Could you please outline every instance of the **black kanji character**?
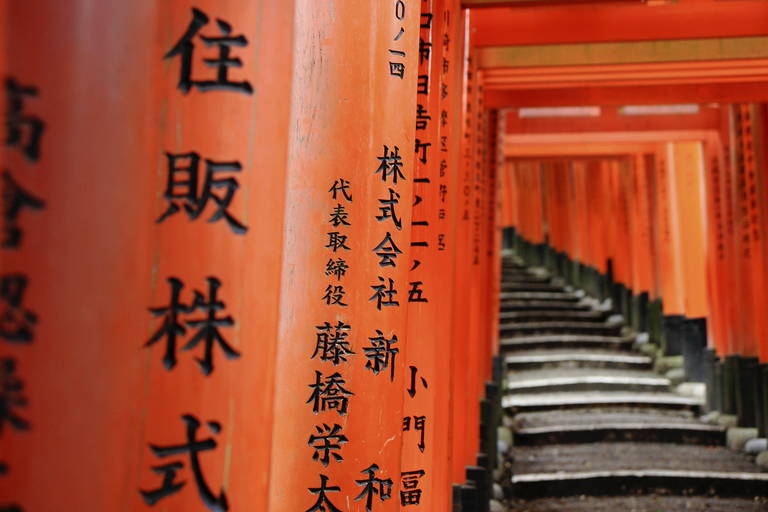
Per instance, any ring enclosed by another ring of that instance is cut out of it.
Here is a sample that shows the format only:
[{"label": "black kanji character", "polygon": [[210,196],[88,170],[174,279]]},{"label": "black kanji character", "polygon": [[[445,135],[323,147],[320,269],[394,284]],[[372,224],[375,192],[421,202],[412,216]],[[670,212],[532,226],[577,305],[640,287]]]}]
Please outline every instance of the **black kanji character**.
[{"label": "black kanji character", "polygon": [[314,426],[318,435],[310,434],[308,445],[314,449],[313,460],[320,462],[323,466],[327,467],[332,458],[338,462],[343,461],[343,457],[337,452],[341,449],[341,445],[348,443],[348,438],[341,433],[341,426],[336,424],[332,427],[324,423],[322,426]]},{"label": "black kanji character", "polygon": [[345,294],[346,293],[342,285],[328,285],[322,298],[326,305],[331,305],[348,306],[348,304],[342,302]]},{"label": "black kanji character", "polygon": [[379,275],[378,279],[382,284],[370,286],[375,292],[373,296],[368,301],[377,301],[377,309],[381,310],[382,306],[399,306],[399,301],[393,299],[398,292],[394,288],[394,280],[388,277],[388,287],[385,283],[385,279]]},{"label": "black kanji character", "polygon": [[[166,152],[168,171],[166,186],[164,196],[168,203],[168,207],[157,220],[158,224],[175,214],[183,208],[189,219],[194,220],[198,218],[205,209],[209,201],[213,201],[217,207],[207,222],[215,222],[223,218],[234,233],[243,234],[247,231],[247,227],[234,217],[228,210],[235,193],[239,188],[239,182],[233,177],[218,178],[215,174],[225,172],[241,172],[241,166],[239,162],[217,162],[205,159],[206,169],[202,187],[199,186],[200,180],[200,174],[199,169],[200,157],[196,152],[173,154]],[[225,193],[218,195],[214,193],[214,189],[223,189]],[[188,160],[184,166],[182,160]]]},{"label": "black kanji character", "polygon": [[309,492],[314,495],[319,495],[314,505],[304,512],[343,512],[333,504],[326,495],[326,493],[333,492],[340,492],[341,488],[338,486],[327,486],[328,478],[326,475],[320,474],[321,483],[319,488],[308,488]]},{"label": "black kanji character", "polygon": [[192,61],[194,49],[193,39],[204,25],[210,22],[208,16],[200,10],[192,8],[192,19],[185,32],[170,51],[164,55],[164,60],[179,55],[181,59],[180,77],[178,87],[185,95],[193,87],[197,87],[200,91],[223,90],[242,92],[246,94],[252,94],[253,90],[251,85],[248,81],[236,82],[228,80],[229,67],[242,67],[242,61],[238,58],[230,56],[231,47],[246,47],[248,42],[244,35],[230,36],[232,29],[230,24],[220,19],[216,20],[218,28],[222,35],[221,37],[200,36],[206,47],[218,46],[218,58],[209,58],[202,61],[209,67],[215,67],[217,71],[215,80],[192,80]]},{"label": "black kanji character", "polygon": [[[45,123],[38,117],[24,114],[24,96],[33,98],[38,96],[38,88],[31,86],[23,86],[14,79],[9,77],[5,82],[7,101],[6,117],[5,121],[6,129],[5,146],[17,146],[30,161],[37,161],[40,157],[40,145]],[[26,126],[27,132],[26,141],[23,133]]]},{"label": "black kanji character", "polygon": [[[413,398],[416,394],[417,390],[416,382],[416,378],[418,371],[417,367],[413,366],[409,366],[410,374],[410,384],[407,390],[409,395]],[[428,389],[427,381],[423,377],[419,377],[422,385],[426,389]]]},{"label": "black kanji character", "polygon": [[423,64],[424,62],[429,60],[431,53],[432,43],[424,41],[421,37],[420,39],[419,44],[419,64]]},{"label": "black kanji character", "polygon": [[387,339],[380,330],[376,329],[376,336],[368,338],[372,345],[363,348],[365,356],[368,360],[365,366],[377,376],[383,370],[390,368],[390,377],[393,381],[395,372],[395,362],[396,356],[399,352],[399,349],[392,346],[398,342],[397,336],[393,333],[391,338]]},{"label": "black kanji character", "polygon": [[16,248],[20,246],[22,240],[23,232],[16,222],[20,213],[24,209],[40,210],[44,208],[45,204],[42,200],[34,196],[17,184],[8,171],[4,171],[2,177],[2,190],[1,194],[2,202],[2,214],[4,222],[3,230],[4,234],[2,241],[2,247],[7,248]]},{"label": "black kanji character", "polygon": [[234,321],[231,316],[217,317],[217,311],[226,309],[225,303],[217,299],[217,292],[222,283],[217,279],[213,277],[208,277],[208,299],[201,293],[195,290],[193,303],[191,307],[193,311],[198,309],[206,312],[206,317],[188,320],[187,325],[198,329],[197,333],[188,341],[182,350],[190,350],[196,347],[200,342],[204,340],[204,357],[196,359],[201,369],[205,375],[209,375],[213,370],[213,349],[214,343],[218,344],[228,359],[240,358],[240,354],[230,346],[219,331],[219,327],[234,327]]},{"label": "black kanji character", "polygon": [[411,418],[410,416],[406,416],[403,420],[403,431],[406,432],[411,430],[411,419],[413,419],[413,429],[420,432],[420,440],[417,446],[422,453],[425,449],[425,430],[426,416],[414,416]]},{"label": "black kanji character", "polygon": [[371,250],[380,258],[379,265],[380,267],[391,266],[396,267],[396,259],[402,252],[394,242],[389,232],[386,232],[385,236],[379,244]]},{"label": "black kanji character", "polygon": [[419,481],[425,474],[425,470],[415,470],[401,473],[401,489],[400,494],[402,506],[415,505],[419,505],[422,491],[419,487]]},{"label": "black kanji character", "polygon": [[343,205],[338,204],[334,208],[330,215],[330,219],[329,221],[334,227],[338,227],[340,225],[344,225],[349,226],[350,224],[347,220],[349,214]]},{"label": "black kanji character", "polygon": [[417,105],[416,126],[416,130],[426,130],[428,125],[428,121],[431,120],[431,116],[428,115],[428,111],[423,105],[419,104]]},{"label": "black kanji character", "polygon": [[[200,498],[208,509],[215,512],[225,512],[229,509],[226,494],[222,491],[216,497],[205,480],[199,458],[200,452],[214,450],[218,445],[213,437],[203,440],[197,440],[197,432],[201,425],[200,421],[192,415],[186,414],[181,417],[186,426],[187,443],[180,445],[162,446],[150,444],[150,448],[156,457],[161,458],[185,454],[189,454],[189,463],[192,470]],[[152,506],[161,500],[180,491],[186,483],[176,481],[176,473],[183,468],[184,464],[179,461],[152,467],[154,472],[163,476],[162,484],[160,488],[152,490],[139,490],[146,504]],[[221,425],[215,421],[208,421],[207,426],[212,433],[217,434],[221,431]]]},{"label": "black kanji character", "polygon": [[351,194],[347,191],[350,187],[350,182],[342,178],[337,179],[329,190],[332,195],[333,200],[337,200],[337,194],[340,192],[347,202],[352,202],[352,198]]},{"label": "black kanji character", "polygon": [[13,343],[31,343],[34,339],[33,327],[37,324],[37,315],[33,312],[23,308],[24,295],[29,281],[24,274],[7,274],[0,277],[0,304],[3,309],[0,313],[0,338]]},{"label": "black kanji character", "polygon": [[30,427],[29,422],[15,413],[14,409],[27,406],[27,400],[22,394],[24,384],[16,374],[16,363],[15,359],[9,358],[4,358],[0,360],[0,435],[6,422],[17,431],[28,431]]},{"label": "black kanji character", "polygon": [[350,341],[347,340],[351,326],[339,320],[335,326],[326,321],[323,325],[316,326],[316,347],[311,359],[313,359],[319,355],[319,359],[323,361],[330,361],[335,367],[343,362],[348,362],[346,356],[355,354],[350,347]]},{"label": "black kanji character", "polygon": [[420,153],[419,160],[420,161],[425,164],[427,163],[427,150],[431,145],[431,143],[423,143],[417,138],[415,141],[415,153],[418,154]]},{"label": "black kanji character", "polygon": [[397,215],[395,207],[399,204],[400,194],[391,188],[389,188],[389,199],[378,199],[380,206],[379,205],[380,214],[375,217],[379,222],[385,221],[387,219],[392,219],[393,223],[398,230],[402,230],[402,224],[401,220]]},{"label": "black kanji character", "polygon": [[308,385],[313,391],[306,403],[312,403],[314,414],[335,409],[339,415],[343,416],[347,413],[349,396],[354,396],[354,393],[344,388],[345,381],[338,372],[326,377],[324,383],[322,373],[316,370],[316,379],[315,383]]},{"label": "black kanji character", "polygon": [[441,202],[445,203],[448,190],[447,185],[443,184],[440,184],[439,189],[439,194]]},{"label": "black kanji character", "polygon": [[208,314],[203,318],[187,320],[186,326],[198,329],[197,333],[183,346],[181,350],[190,350],[196,347],[202,340],[205,344],[203,358],[196,359],[204,375],[209,375],[213,370],[213,350],[214,344],[218,344],[228,359],[239,358],[240,354],[231,347],[219,331],[219,327],[231,327],[235,324],[231,316],[217,317],[217,312],[226,308],[225,303],[217,298],[218,289],[221,285],[220,281],[212,276],[207,278],[209,287],[208,298],[198,291],[194,290],[194,299],[191,305],[184,304],[180,299],[181,290],[184,286],[183,282],[173,276],[167,280],[171,288],[170,305],[148,309],[155,316],[164,316],[162,325],[145,344],[146,348],[165,338],[166,344],[163,359],[164,366],[170,371],[176,364],[176,355],[177,337],[185,335],[187,328],[179,322],[179,316],[183,314],[190,314],[197,310],[201,310]]},{"label": "black kanji character", "polygon": [[347,239],[347,235],[343,235],[338,232],[329,232],[327,234],[329,238],[328,244],[324,247],[332,249],[334,253],[340,249],[351,250],[346,244]]},{"label": "black kanji character", "polygon": [[331,258],[327,262],[325,271],[325,275],[330,276],[335,275],[339,281],[345,274],[349,268],[349,267],[344,259],[338,258],[335,260]]},{"label": "black kanji character", "polygon": [[428,299],[423,297],[423,291],[421,287],[423,283],[422,281],[414,281],[409,283],[412,286],[409,290],[409,302],[428,302]]},{"label": "black kanji character", "polygon": [[417,94],[428,95],[429,85],[429,75],[419,75],[417,82]]},{"label": "black kanji character", "polygon": [[399,154],[399,147],[395,145],[391,155],[388,146],[384,145],[383,155],[376,158],[381,162],[374,174],[381,174],[382,182],[387,182],[387,177],[392,176],[393,184],[397,184],[398,179],[405,179],[401,169],[403,164],[402,158]]},{"label": "black kanji character", "polygon": [[355,481],[357,485],[363,487],[363,491],[355,498],[355,502],[366,498],[366,510],[370,512],[372,510],[373,500],[376,495],[378,495],[379,501],[383,502],[391,497],[392,479],[382,479],[376,476],[376,473],[379,469],[378,465],[372,464],[368,467],[360,472],[367,475],[367,479],[357,480]]},{"label": "black kanji character", "polygon": [[404,78],[405,67],[404,63],[389,61],[390,75],[392,76],[396,76],[402,79]]},{"label": "black kanji character", "polygon": [[163,323],[160,327],[145,344],[145,348],[151,346],[162,338],[165,338],[166,344],[163,359],[164,366],[169,370],[175,366],[177,361],[176,357],[177,337],[182,336],[186,333],[186,328],[180,323],[178,318],[180,314],[191,313],[191,308],[183,304],[180,300],[180,293],[184,286],[183,282],[176,278],[172,277],[167,279],[171,289],[170,305],[164,307],[148,308],[153,316],[163,316]]},{"label": "black kanji character", "polygon": [[420,25],[420,29],[431,29],[432,24],[433,14],[431,13],[422,13],[420,17],[421,19]]}]

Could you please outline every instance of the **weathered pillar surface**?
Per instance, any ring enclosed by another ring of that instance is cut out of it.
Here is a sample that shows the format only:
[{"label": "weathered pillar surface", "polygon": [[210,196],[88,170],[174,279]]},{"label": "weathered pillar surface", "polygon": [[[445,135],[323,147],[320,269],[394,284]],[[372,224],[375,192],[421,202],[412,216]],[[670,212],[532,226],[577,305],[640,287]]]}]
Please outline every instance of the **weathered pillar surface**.
[{"label": "weathered pillar surface", "polygon": [[[297,1],[290,141],[281,312],[276,382],[270,493],[270,505],[280,510],[399,510],[403,401],[406,372],[406,310],[408,306],[414,145],[420,5],[416,0],[388,0],[374,3],[346,1],[330,5],[312,0]],[[405,433],[412,442],[417,432]]]}]

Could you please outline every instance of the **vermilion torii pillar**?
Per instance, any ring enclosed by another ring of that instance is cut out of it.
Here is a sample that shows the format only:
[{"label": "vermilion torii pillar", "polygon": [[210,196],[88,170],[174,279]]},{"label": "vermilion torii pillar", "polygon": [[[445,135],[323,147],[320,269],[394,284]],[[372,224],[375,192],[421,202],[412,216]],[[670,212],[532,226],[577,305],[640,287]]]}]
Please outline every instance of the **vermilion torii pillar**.
[{"label": "vermilion torii pillar", "polygon": [[0,506],[16,505],[26,510],[151,510],[153,506],[184,510],[253,509],[265,504],[269,448],[273,365],[276,336],[290,78],[291,63],[274,49],[291,47],[292,4],[241,0],[123,4],[37,0],[6,5],[8,52],[4,104],[11,105],[12,133],[5,134],[3,196],[23,197],[24,208],[4,225],[2,302],[3,314],[2,352],[3,394],[12,389],[14,423],[1,432]]},{"label": "vermilion torii pillar", "polygon": [[411,432],[403,431],[403,400],[406,384],[406,310],[408,306],[415,122],[419,46],[420,2],[413,0],[386,0],[373,4],[348,1],[328,5],[312,0],[299,0],[297,6],[285,243],[275,401],[279,411],[274,417],[270,504],[277,510],[316,511],[400,510],[401,448],[404,433],[411,444],[420,436],[412,419]]},{"label": "vermilion torii pillar", "polygon": [[452,99],[456,93],[454,76],[460,76],[452,31],[457,9],[441,0],[421,2],[419,73],[420,80],[417,87],[415,168],[408,306],[408,348],[406,357],[400,504],[414,510],[448,510],[451,505],[451,477],[449,469],[450,394],[451,323],[444,320],[453,314],[453,280],[447,277],[453,270],[455,213],[456,151],[451,150],[458,144],[458,134],[451,121],[458,118],[458,107]]}]

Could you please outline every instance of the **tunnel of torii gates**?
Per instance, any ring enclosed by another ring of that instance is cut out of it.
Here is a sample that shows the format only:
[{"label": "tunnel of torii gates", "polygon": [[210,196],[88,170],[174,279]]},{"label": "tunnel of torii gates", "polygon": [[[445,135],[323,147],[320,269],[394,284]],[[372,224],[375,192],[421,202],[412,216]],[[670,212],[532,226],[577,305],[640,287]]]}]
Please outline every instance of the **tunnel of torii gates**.
[{"label": "tunnel of torii gates", "polygon": [[4,78],[0,303],[0,511],[237,510],[304,511],[420,510],[469,510],[497,462],[495,434],[499,416],[498,298],[501,253],[511,249],[532,264],[543,265],[604,300],[670,354],[684,354],[690,379],[709,383],[709,404],[765,431],[766,418],[768,185],[765,172],[768,87],[768,8],[763,1],[574,2],[451,0],[196,0],[153,1],[24,0],[0,6],[0,65]]}]

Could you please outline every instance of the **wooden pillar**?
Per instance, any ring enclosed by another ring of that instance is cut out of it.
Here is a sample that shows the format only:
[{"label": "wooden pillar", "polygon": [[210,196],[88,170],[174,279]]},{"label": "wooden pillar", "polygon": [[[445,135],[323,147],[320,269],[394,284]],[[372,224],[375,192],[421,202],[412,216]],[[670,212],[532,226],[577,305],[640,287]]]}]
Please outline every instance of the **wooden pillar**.
[{"label": "wooden pillar", "polygon": [[[461,157],[459,163],[457,210],[458,214],[457,224],[455,229],[456,249],[453,278],[455,290],[469,290],[471,261],[471,220],[472,178],[474,151],[473,119],[475,106],[474,101],[475,73],[470,56],[469,39],[469,20],[466,10],[461,20],[462,30],[457,35],[463,49],[461,58],[463,74],[462,93],[461,134]],[[465,466],[470,463],[470,455],[477,447],[467,447],[467,440],[470,436],[471,422],[470,398],[474,366],[470,360],[471,353],[470,328],[469,320],[471,315],[469,293],[454,293],[454,314],[452,320],[452,348],[453,357],[451,369],[453,377],[452,390],[453,399],[452,410],[452,470],[454,483],[464,483]]]},{"label": "wooden pillar", "polygon": [[419,48],[420,2],[413,0],[389,0],[375,4],[342,2],[330,9],[323,2],[297,0],[294,60],[285,242],[275,401],[280,411],[274,420],[270,491],[270,505],[280,510],[400,510],[401,447],[404,437],[412,444],[419,435],[417,423],[411,422],[411,432],[403,432],[403,398],[406,376],[406,309],[408,305],[415,122]]},{"label": "wooden pillar", "polygon": [[709,345],[715,348],[717,354],[725,354],[728,338],[730,337],[728,303],[730,296],[727,286],[727,245],[730,241],[726,233],[725,204],[722,187],[723,177],[725,167],[720,138],[716,136],[708,140],[705,147],[708,166],[705,183],[707,203],[707,269],[708,277],[707,281],[711,312],[710,319],[711,328],[708,329],[708,339]]},{"label": "wooden pillar", "polygon": [[660,224],[658,233],[659,237],[658,247],[660,248],[660,273],[664,315],[684,315],[684,298],[682,290],[682,278],[678,222],[675,220],[677,213],[674,201],[676,196],[674,175],[675,171],[673,143],[668,143],[657,158],[656,173],[656,179],[658,199],[657,206],[657,218]]},{"label": "wooden pillar", "polygon": [[453,73],[452,66],[459,67],[460,61],[453,61],[451,31],[456,9],[445,8],[443,0],[434,0],[421,3],[419,77],[426,77],[427,87],[419,88],[415,113],[416,141],[413,212],[409,282],[407,337],[410,341],[406,355],[404,389],[403,444],[402,448],[400,506],[415,510],[448,510],[451,505],[451,477],[449,469],[450,413],[450,351],[451,324],[442,320],[453,315],[453,281],[445,277],[453,271],[454,240],[457,158],[458,133],[450,124],[458,115],[457,105],[441,95],[443,83],[448,89]]},{"label": "wooden pillar", "polygon": [[[7,68],[13,94],[24,96],[17,118],[21,131],[3,159],[18,184],[41,201],[22,212],[20,245],[3,252],[3,267],[27,281],[16,322],[27,322],[27,332],[3,350],[23,384],[23,428],[3,432],[3,458],[10,471],[0,479],[0,494],[28,510],[147,510],[155,503],[169,508],[222,510],[258,507],[265,502],[270,430],[273,358],[277,319],[287,125],[291,63],[274,51],[291,45],[291,27],[293,8],[261,2],[229,1],[176,2],[158,7],[71,2],[65,10],[59,3],[39,0],[11,6],[8,39],[14,41]],[[30,137],[40,127],[39,153],[31,152]]]},{"label": "wooden pillar", "polygon": [[675,200],[676,212],[675,216],[679,251],[679,269],[682,285],[684,305],[684,314],[689,318],[702,318],[708,315],[708,303],[706,290],[705,249],[705,229],[704,176],[703,148],[701,142],[681,142],[673,144],[675,171],[673,175],[676,194]]}]

